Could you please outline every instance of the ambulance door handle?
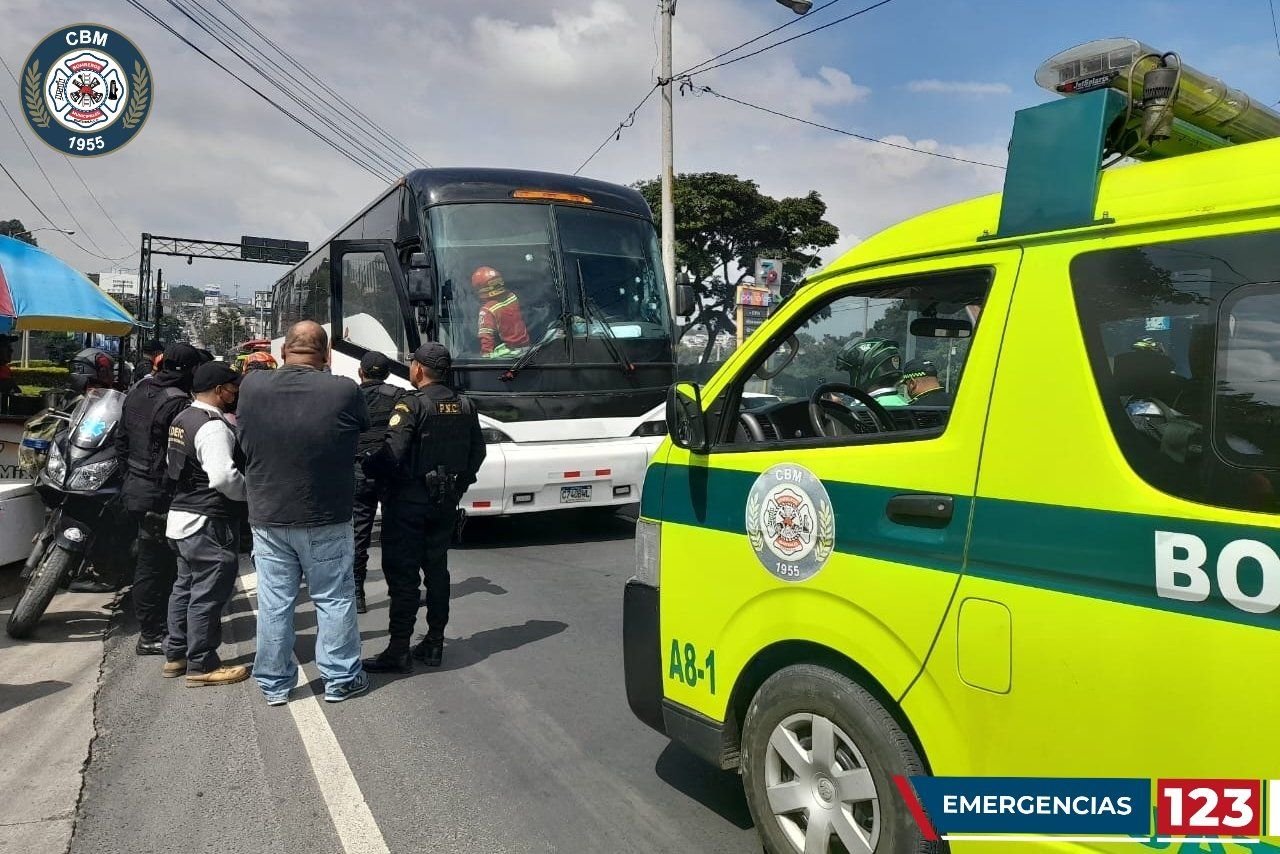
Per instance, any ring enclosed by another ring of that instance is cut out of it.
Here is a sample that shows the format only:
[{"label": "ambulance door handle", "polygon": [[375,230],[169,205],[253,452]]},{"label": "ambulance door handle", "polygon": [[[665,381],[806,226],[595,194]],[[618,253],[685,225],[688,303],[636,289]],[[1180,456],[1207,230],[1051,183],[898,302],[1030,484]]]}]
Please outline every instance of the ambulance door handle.
[{"label": "ambulance door handle", "polygon": [[887,504],[886,512],[889,519],[898,524],[922,527],[944,528],[952,520],[954,500],[953,496],[938,494],[903,494],[893,497]]}]

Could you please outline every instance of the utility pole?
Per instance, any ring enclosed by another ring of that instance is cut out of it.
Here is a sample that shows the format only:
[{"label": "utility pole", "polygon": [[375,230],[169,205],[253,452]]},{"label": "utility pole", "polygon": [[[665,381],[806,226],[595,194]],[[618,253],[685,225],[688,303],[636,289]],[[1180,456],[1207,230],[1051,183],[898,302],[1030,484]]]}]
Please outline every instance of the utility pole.
[{"label": "utility pole", "polygon": [[[673,102],[672,32],[677,0],[660,0],[661,33],[660,48],[661,122],[662,167],[661,172],[661,242],[663,266],[669,304],[674,309],[676,303],[674,203]],[[812,9],[812,0],[775,0],[802,17]]]},{"label": "utility pole", "polygon": [[661,179],[661,245],[664,275],[669,305],[674,312],[675,304],[676,270],[674,212],[674,170],[673,135],[672,30],[677,0],[661,0],[662,5],[660,75],[662,85],[661,100],[662,113],[661,124],[662,148]]}]

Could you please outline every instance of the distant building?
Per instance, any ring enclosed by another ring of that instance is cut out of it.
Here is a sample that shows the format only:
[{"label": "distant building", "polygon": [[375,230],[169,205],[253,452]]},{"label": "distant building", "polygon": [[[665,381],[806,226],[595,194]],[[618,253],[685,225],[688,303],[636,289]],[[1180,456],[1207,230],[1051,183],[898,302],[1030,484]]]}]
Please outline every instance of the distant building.
[{"label": "distant building", "polygon": [[125,298],[131,298],[135,300],[140,298],[139,276],[136,271],[113,270],[108,272],[88,274],[88,278],[105,293],[119,301]]}]

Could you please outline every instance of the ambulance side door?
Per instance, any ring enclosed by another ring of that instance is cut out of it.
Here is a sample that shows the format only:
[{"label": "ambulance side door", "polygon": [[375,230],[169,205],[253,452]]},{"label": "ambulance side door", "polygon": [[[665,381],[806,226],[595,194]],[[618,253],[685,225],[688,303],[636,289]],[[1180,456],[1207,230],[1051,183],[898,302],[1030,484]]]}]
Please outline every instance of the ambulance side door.
[{"label": "ambulance side door", "polygon": [[[715,679],[682,677],[676,660],[662,662],[666,697],[721,721],[729,691],[751,658],[776,643],[799,641],[824,646],[859,663],[890,694],[898,697],[918,674],[954,589],[963,559],[987,403],[1006,311],[1020,259],[1020,249],[1003,249],[882,268],[810,287],[793,298],[726,371],[705,390],[712,435],[705,453],[673,447],[665,470],[663,563],[683,570],[664,573],[661,592],[663,651],[695,649],[699,665],[714,652]],[[931,388],[914,406],[890,392],[908,365],[921,369],[917,389]],[[874,350],[875,363],[866,364],[859,350]]]}]

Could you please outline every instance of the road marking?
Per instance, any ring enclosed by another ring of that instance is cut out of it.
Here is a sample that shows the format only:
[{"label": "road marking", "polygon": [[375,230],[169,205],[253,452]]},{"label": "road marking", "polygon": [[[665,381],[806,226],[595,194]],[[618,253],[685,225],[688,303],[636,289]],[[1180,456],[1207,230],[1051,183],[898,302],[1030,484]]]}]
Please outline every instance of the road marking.
[{"label": "road marking", "polygon": [[[314,773],[316,781],[342,845],[345,854],[389,854],[389,848],[372,814],[341,747],[300,664],[294,656],[301,678],[288,705]],[[240,581],[256,619],[257,613],[257,572],[249,571],[241,574]]]}]

